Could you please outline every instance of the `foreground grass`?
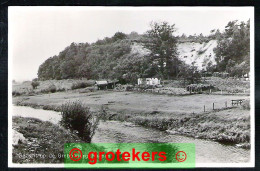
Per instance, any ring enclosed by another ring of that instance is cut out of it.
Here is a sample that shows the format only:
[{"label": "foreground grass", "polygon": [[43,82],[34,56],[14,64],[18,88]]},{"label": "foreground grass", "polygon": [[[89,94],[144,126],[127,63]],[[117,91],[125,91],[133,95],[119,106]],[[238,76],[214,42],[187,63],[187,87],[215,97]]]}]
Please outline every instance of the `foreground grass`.
[{"label": "foreground grass", "polygon": [[38,119],[32,118],[17,117],[13,117],[13,128],[20,133],[22,133],[26,140],[26,142],[19,142],[17,145],[13,146],[13,163],[63,163],[64,159],[63,155],[64,153],[64,143],[71,143],[82,142],[79,137],[71,133],[71,132],[49,122],[42,121]]}]

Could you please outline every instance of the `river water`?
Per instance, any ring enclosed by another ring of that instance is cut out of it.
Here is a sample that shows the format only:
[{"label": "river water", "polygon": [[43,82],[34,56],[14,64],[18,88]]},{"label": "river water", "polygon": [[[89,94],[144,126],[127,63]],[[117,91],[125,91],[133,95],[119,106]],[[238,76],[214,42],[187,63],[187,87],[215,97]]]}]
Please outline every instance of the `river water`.
[{"label": "river water", "polygon": [[[156,130],[151,128],[145,128],[128,122],[110,121],[100,122],[99,126],[92,140],[93,143],[131,143],[143,142],[150,143],[162,142],[181,143],[195,143],[196,151],[196,163],[234,163],[249,162],[250,150],[243,149],[233,146],[224,145],[217,142],[212,141],[208,140],[197,139],[189,137],[177,135],[172,135],[163,131]],[[12,116],[32,117],[40,119],[44,121],[49,121],[55,124],[57,124],[61,118],[60,112],[38,109],[34,109],[29,107],[19,106],[13,106]]]}]

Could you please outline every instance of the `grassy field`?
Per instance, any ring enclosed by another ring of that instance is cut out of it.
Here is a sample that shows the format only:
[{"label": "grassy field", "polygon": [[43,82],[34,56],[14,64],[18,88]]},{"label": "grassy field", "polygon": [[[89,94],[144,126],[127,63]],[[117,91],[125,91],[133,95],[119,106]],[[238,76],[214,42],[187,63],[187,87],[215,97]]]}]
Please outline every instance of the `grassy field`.
[{"label": "grassy field", "polygon": [[212,77],[207,77],[205,80],[206,83],[212,85],[218,89],[229,93],[245,93],[249,94],[250,92],[250,81],[243,81],[238,79],[232,78],[226,78]]},{"label": "grassy field", "polygon": [[[26,81],[22,83],[18,84],[18,83],[13,84],[12,88],[12,92],[13,96],[28,95],[33,96],[33,95],[50,93],[57,92],[68,91],[77,89],[81,88],[81,92],[88,92],[94,90],[94,86],[95,82],[94,80],[89,80],[83,79],[79,80],[73,79],[68,79],[66,80],[53,80],[39,81],[39,86],[34,90],[31,84],[31,81]],[[249,95],[250,91],[250,82],[232,78],[208,77],[206,77],[201,79],[202,83],[213,85],[213,86],[220,91],[214,92],[214,94],[228,94],[226,95],[236,94]],[[154,94],[181,95],[186,95],[191,92],[186,91],[185,88],[184,82],[180,80],[163,80],[162,83],[164,87],[152,89],[147,89],[146,92],[151,92]],[[83,89],[85,87],[89,88]]]},{"label": "grassy field", "polygon": [[88,105],[93,110],[99,110],[102,104],[108,107],[110,111],[115,112],[134,114],[146,114],[159,112],[162,113],[179,114],[196,113],[200,113],[204,111],[204,104],[206,111],[213,111],[213,102],[214,104],[214,109],[220,109],[224,107],[227,101],[227,107],[231,107],[231,100],[236,99],[249,99],[249,96],[237,96],[235,95],[231,96],[196,94],[198,95],[180,96],[157,95],[144,93],[126,92],[100,91],[85,93],[80,93],[76,91],[61,92],[31,96],[21,96],[13,98],[13,103],[26,106],[45,107],[45,109],[55,109],[62,105],[65,101],[72,101],[79,100]]},{"label": "grassy field", "polygon": [[[243,143],[246,148],[250,140],[250,111],[248,107],[231,107],[231,99],[244,99],[248,102],[250,96],[222,95],[212,95],[200,94],[185,96],[180,96],[158,95],[144,93],[105,91],[98,91],[85,93],[81,93],[78,89],[66,92],[58,92],[50,94],[44,94],[32,96],[22,96],[14,97],[13,100],[14,104],[59,111],[62,104],[68,101],[79,100],[88,105],[92,111],[100,111],[101,105],[106,106],[108,115],[107,119],[114,120],[130,121],[143,126],[156,128],[162,130],[166,130],[171,133],[186,135],[198,138],[210,139],[227,143]],[[225,104],[227,101],[227,109]],[[213,110],[213,102],[215,110]],[[205,108],[206,112],[204,112],[204,104]]]},{"label": "grassy field", "polygon": [[26,81],[22,83],[18,84],[13,84],[12,88],[12,92],[13,96],[26,95],[32,95],[49,93],[53,91],[54,92],[65,91],[79,88],[83,88],[89,86],[91,86],[95,84],[95,81],[93,80],[88,80],[84,79],[82,80],[68,79],[66,80],[55,80],[37,81],[39,82],[39,86],[35,89],[33,89],[32,84],[31,86],[32,81]]},{"label": "grassy field", "polygon": [[17,117],[13,117],[13,129],[23,134],[24,138],[25,138],[25,142],[20,142],[16,145],[13,146],[13,162],[16,163],[63,163],[64,159],[62,156],[64,153],[64,143],[69,143],[82,142],[78,137],[67,130],[64,129],[47,121],[42,121],[38,119],[32,118]]}]

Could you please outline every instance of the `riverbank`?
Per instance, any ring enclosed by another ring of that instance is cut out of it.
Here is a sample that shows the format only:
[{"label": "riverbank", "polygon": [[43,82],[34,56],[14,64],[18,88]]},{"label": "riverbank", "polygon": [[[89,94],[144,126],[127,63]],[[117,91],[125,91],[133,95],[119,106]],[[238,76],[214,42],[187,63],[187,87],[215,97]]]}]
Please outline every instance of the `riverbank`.
[{"label": "riverbank", "polygon": [[[86,93],[82,93],[71,91],[66,93],[62,92],[33,96],[24,96],[14,97],[13,100],[14,104],[24,106],[29,106],[35,108],[41,108],[47,110],[52,110],[59,111],[61,105],[67,101],[80,100],[88,105],[92,111],[97,112],[100,110],[101,105],[106,106],[107,116],[108,120],[128,121],[142,126],[154,128],[174,134],[189,136],[196,138],[208,139],[228,144],[238,144],[244,148],[250,148],[250,111],[248,108],[238,107],[231,107],[230,103],[231,99],[249,99],[249,96],[232,96],[210,95],[202,94],[182,97],[178,96],[157,95],[126,92],[101,91]],[[210,109],[213,102],[215,105],[215,110]],[[207,106],[205,107],[206,112],[203,111],[203,105]],[[227,108],[224,106],[227,101]]]},{"label": "riverbank", "polygon": [[83,143],[77,135],[73,134],[69,131],[57,125],[47,121],[42,121],[38,119],[34,118],[14,116],[12,119],[13,127],[12,129],[22,134],[25,139],[22,141],[18,140],[18,143],[15,145],[13,145],[13,153],[12,151],[13,159],[13,163],[64,163],[63,153],[64,155],[64,143],[73,143],[78,142],[78,143],[82,142]]},{"label": "riverbank", "polygon": [[219,142],[225,144],[229,145],[233,145],[237,144],[238,146],[246,149],[250,149],[250,118],[247,110],[243,110],[236,108],[230,108],[228,109],[219,111],[215,111],[206,113],[192,114],[173,114],[169,115],[161,113],[152,114],[134,115],[125,114],[123,113],[110,115],[110,120],[115,120],[131,122],[138,125],[150,128],[154,128],[158,129],[162,131],[166,131],[171,134],[178,135],[183,135],[195,138],[211,140]]},{"label": "riverbank", "polygon": [[[176,135],[170,134],[165,131],[161,131],[157,129],[140,126],[129,122],[113,121],[101,121],[92,140],[93,143],[170,143],[194,143],[196,147],[196,163],[228,163],[247,162],[251,159],[247,157],[250,156],[250,150],[235,147],[235,146],[226,145],[216,142],[209,140],[194,138],[180,135]],[[34,109],[30,107],[17,106],[13,106],[13,115],[18,116],[24,116],[36,118],[45,120],[55,124],[55,126],[57,122],[52,118],[56,118],[56,120],[60,120],[60,113],[52,111],[38,109]],[[52,116],[44,114],[51,112]],[[22,141],[26,138],[19,139]],[[222,157],[225,156],[225,158]]]}]

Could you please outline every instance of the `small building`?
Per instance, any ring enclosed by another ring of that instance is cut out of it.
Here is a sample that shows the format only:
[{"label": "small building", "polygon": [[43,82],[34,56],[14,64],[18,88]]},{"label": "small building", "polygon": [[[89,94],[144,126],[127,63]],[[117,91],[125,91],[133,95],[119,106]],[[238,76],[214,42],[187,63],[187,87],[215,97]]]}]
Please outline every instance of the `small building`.
[{"label": "small building", "polygon": [[117,80],[111,80],[113,81],[109,80],[103,80],[101,81],[96,81],[95,84],[98,88],[98,90],[111,89],[113,89],[115,86],[119,81]]},{"label": "small building", "polygon": [[108,83],[107,81],[96,81],[95,84],[98,88],[98,90],[102,90],[107,89]]},{"label": "small building", "polygon": [[138,78],[138,85],[160,85],[160,80],[157,78]]},{"label": "small building", "polygon": [[114,89],[117,83],[119,83],[119,80],[108,80],[107,83],[108,83],[107,88],[110,89]]}]

